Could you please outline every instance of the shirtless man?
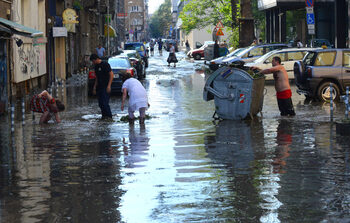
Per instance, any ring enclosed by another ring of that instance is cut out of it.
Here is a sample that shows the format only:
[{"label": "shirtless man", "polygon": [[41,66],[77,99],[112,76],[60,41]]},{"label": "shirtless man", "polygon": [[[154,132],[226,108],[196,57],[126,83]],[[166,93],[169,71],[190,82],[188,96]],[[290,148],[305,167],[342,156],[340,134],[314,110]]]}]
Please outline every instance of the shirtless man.
[{"label": "shirtless man", "polygon": [[275,84],[276,93],[279,109],[281,113],[281,116],[288,116],[286,115],[294,116],[295,112],[293,106],[292,99],[291,101],[292,94],[288,78],[288,75],[283,65],[281,65],[281,59],[278,57],[274,57],[272,60],[272,65],[273,67],[268,69],[262,70],[256,67],[254,67],[250,68],[254,70],[256,69],[260,70],[260,73],[264,74],[268,74],[273,73]]}]

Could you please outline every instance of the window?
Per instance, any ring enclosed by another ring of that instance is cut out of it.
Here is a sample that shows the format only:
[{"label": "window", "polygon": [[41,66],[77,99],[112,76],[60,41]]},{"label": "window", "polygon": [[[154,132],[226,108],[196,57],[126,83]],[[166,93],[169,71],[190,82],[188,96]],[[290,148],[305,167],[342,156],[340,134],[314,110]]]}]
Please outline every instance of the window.
[{"label": "window", "polygon": [[318,54],[315,60],[314,66],[330,66],[334,64],[335,56],[336,56],[336,52],[332,51],[328,52],[322,52],[318,53]]},{"label": "window", "polygon": [[138,6],[132,6],[131,8],[131,12],[139,12],[139,10]]},{"label": "window", "polygon": [[276,53],[278,54],[274,54],[270,56],[266,61],[265,59],[265,63],[272,63],[272,59],[275,57],[279,57],[281,60],[281,62],[286,61],[286,53]]},{"label": "window", "polygon": [[343,54],[343,66],[346,67],[350,67],[350,51],[344,51]]},{"label": "window", "polygon": [[265,53],[263,53],[263,48],[259,47],[253,49],[249,52],[249,56],[247,57],[261,56]]},{"label": "window", "polygon": [[108,60],[108,62],[112,68],[112,69],[115,68],[119,67],[126,68],[130,68],[130,66],[127,59],[117,58],[118,59],[114,59]]},{"label": "window", "polygon": [[305,54],[305,52],[304,51],[301,51],[297,52],[288,52],[288,59],[287,57],[288,61],[302,60]]}]

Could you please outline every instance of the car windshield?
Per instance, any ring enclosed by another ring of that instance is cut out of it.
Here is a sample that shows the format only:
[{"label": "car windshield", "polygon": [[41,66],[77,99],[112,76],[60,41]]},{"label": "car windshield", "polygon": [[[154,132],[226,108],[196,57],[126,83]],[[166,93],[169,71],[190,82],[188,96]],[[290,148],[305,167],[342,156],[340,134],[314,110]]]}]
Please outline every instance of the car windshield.
[{"label": "car windshield", "polygon": [[235,50],[226,56],[224,57],[230,57],[235,56],[247,48],[239,48]]},{"label": "car windshield", "polygon": [[245,49],[241,51],[237,54],[234,56],[241,57],[251,50],[251,49],[255,47],[253,46],[251,47],[245,48]]},{"label": "car windshield", "polygon": [[134,50],[138,47],[141,47],[141,45],[133,44],[126,44],[125,46],[125,50]]},{"label": "car windshield", "polygon": [[114,59],[109,59],[108,62],[112,68],[118,67],[119,68],[129,68],[130,66],[130,65],[127,59],[121,58],[112,58]]}]

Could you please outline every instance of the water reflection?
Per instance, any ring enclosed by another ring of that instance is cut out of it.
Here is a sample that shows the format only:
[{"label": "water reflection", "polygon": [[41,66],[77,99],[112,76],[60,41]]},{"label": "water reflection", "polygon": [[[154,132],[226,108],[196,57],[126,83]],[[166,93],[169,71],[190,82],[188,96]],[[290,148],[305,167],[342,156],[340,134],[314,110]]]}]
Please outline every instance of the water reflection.
[{"label": "water reflection", "polygon": [[[220,185],[227,188],[230,194],[222,199],[225,207],[232,207],[232,209],[224,211],[223,214],[226,218],[244,222],[255,222],[261,216],[263,211],[259,205],[262,200],[259,196],[259,184],[258,176],[262,174],[259,172],[260,166],[254,160],[264,155],[261,151],[263,146],[264,138],[264,131],[262,126],[262,122],[258,120],[250,122],[225,120],[218,123],[216,127],[216,134],[205,138],[205,145],[208,156],[213,162],[220,166],[224,165],[227,169],[227,173],[220,176]],[[230,213],[232,216],[228,217]]]}]

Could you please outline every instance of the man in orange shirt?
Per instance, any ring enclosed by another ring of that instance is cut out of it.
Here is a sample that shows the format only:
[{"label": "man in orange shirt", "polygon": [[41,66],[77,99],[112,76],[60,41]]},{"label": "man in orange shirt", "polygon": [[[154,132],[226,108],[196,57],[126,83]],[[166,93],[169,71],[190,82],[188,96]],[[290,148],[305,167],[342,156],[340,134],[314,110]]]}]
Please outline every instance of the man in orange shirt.
[{"label": "man in orange shirt", "polygon": [[281,113],[282,116],[288,116],[286,115],[294,116],[295,112],[293,106],[292,99],[291,101],[292,94],[288,78],[288,75],[283,65],[281,65],[281,59],[278,57],[274,57],[272,60],[272,65],[273,67],[268,69],[262,70],[256,67],[254,67],[250,68],[254,70],[256,69],[260,70],[260,73],[264,74],[268,74],[272,73],[274,78],[275,84],[276,93],[279,109]]}]

